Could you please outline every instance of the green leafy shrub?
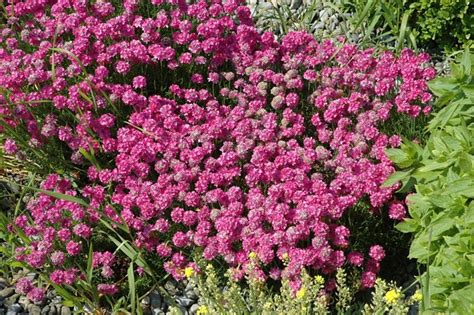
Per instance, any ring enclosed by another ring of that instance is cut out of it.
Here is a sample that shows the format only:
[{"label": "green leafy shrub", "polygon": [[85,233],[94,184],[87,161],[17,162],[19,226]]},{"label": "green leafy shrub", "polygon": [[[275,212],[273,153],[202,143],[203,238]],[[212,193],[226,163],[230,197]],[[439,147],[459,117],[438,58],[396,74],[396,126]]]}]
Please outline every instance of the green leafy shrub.
[{"label": "green leafy shrub", "polygon": [[422,0],[418,1],[410,1],[409,9],[413,11],[409,23],[413,29],[418,41],[423,45],[429,45],[433,47],[438,47],[446,48],[450,50],[469,42],[472,43],[474,31],[474,3],[469,0]]},{"label": "green leafy shrub", "polygon": [[474,193],[474,87],[473,72],[474,56],[466,51],[460,63],[452,64],[452,76],[436,79],[430,83],[431,90],[438,97],[437,106],[442,107],[430,122],[428,128],[430,136],[424,148],[414,143],[405,143],[401,149],[388,149],[388,155],[402,170],[394,173],[385,184],[389,185],[398,180],[403,182],[402,190],[407,190],[414,186],[417,192],[407,197],[410,217],[396,227],[403,232],[415,233],[410,250],[410,257],[415,258],[421,263],[427,265],[426,271],[421,277],[425,297],[423,305],[424,310],[447,311],[451,314],[468,314],[474,311]]}]

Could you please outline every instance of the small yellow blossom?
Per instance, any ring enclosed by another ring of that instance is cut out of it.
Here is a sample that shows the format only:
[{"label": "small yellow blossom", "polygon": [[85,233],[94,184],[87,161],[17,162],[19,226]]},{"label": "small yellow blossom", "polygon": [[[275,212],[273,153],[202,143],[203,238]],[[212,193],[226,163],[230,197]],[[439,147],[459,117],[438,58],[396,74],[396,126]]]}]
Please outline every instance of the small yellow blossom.
[{"label": "small yellow blossom", "polygon": [[296,296],[297,299],[301,299],[305,296],[306,290],[303,286],[302,288],[301,288],[297,291]]},{"label": "small yellow blossom", "polygon": [[286,261],[290,258],[289,257],[288,253],[284,253],[282,256],[283,261]]},{"label": "small yellow blossom", "polygon": [[191,267],[187,267],[184,269],[184,273],[186,277],[187,278],[188,278],[192,277],[195,273],[194,269]]},{"label": "small yellow blossom", "polygon": [[205,305],[201,305],[197,310],[196,314],[199,315],[203,315],[208,314],[208,309]]},{"label": "small yellow blossom", "polygon": [[257,258],[257,254],[253,252],[250,252],[248,255],[249,259],[253,260]]},{"label": "small yellow blossom", "polygon": [[423,296],[422,297],[422,293],[418,290],[416,290],[412,297],[414,301],[418,301],[417,302],[421,301]]},{"label": "small yellow blossom", "polygon": [[324,284],[325,281],[323,277],[319,275],[317,275],[316,277],[315,275],[315,280],[317,284],[321,285]]},{"label": "small yellow blossom", "polygon": [[393,290],[389,290],[385,295],[385,299],[388,304],[395,304],[400,297],[401,297],[401,293],[397,290],[395,289],[391,289]]}]

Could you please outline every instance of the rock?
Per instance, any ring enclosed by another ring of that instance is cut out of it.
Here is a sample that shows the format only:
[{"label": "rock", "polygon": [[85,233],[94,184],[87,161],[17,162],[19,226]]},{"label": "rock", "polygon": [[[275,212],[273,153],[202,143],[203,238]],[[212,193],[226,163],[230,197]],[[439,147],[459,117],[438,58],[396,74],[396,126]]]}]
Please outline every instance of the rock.
[{"label": "rock", "polygon": [[57,296],[57,292],[54,290],[50,290],[52,291],[48,291],[46,294],[46,297],[51,300],[52,299]]},{"label": "rock", "polygon": [[23,309],[23,307],[19,304],[17,303],[15,303],[11,305],[8,309],[9,311],[13,311],[17,313],[20,313]]},{"label": "rock", "polygon": [[26,277],[32,281],[34,281],[38,276],[38,274],[34,272],[31,272],[27,274]]},{"label": "rock", "polygon": [[177,287],[176,283],[171,280],[170,280],[166,282],[165,286],[164,286],[166,291],[172,296],[176,294],[178,290],[177,291]]},{"label": "rock", "polygon": [[9,287],[2,289],[0,292],[0,297],[7,298],[11,296],[15,293],[15,289],[11,287]]},{"label": "rock", "polygon": [[50,309],[48,315],[56,315],[58,314],[57,309],[54,305],[50,305]]},{"label": "rock", "polygon": [[42,313],[41,308],[39,306],[35,305],[34,304],[31,308],[30,306],[29,313],[31,315],[41,315]]},{"label": "rock", "polygon": [[162,301],[161,295],[156,291],[154,291],[149,294],[152,309],[161,309]]},{"label": "rock", "polygon": [[41,309],[41,314],[44,315],[48,314],[50,310],[50,306],[48,305],[47,305]]},{"label": "rock", "polygon": [[0,277],[0,290],[2,290],[9,286],[9,282],[4,278]]},{"label": "rock", "polygon": [[199,307],[200,306],[196,303],[192,305],[189,310],[190,314],[192,315],[196,314]]},{"label": "rock", "polygon": [[192,288],[186,288],[185,293],[184,291],[184,296],[187,298],[191,299],[195,301],[198,299],[198,295],[195,288],[191,287]]},{"label": "rock", "polygon": [[70,315],[72,314],[70,308],[66,306],[62,306],[61,310],[60,315]]},{"label": "rock", "polygon": [[62,300],[62,297],[58,296],[56,296],[51,299],[51,304],[61,304]]},{"label": "rock", "polygon": [[19,313],[12,311],[7,311],[6,315],[16,315]]},{"label": "rock", "polygon": [[192,305],[195,302],[191,299],[186,297],[178,297],[176,300],[177,304],[181,306],[186,308]]},{"label": "rock", "polygon": [[14,294],[10,296],[11,297],[6,298],[4,303],[6,307],[9,307],[17,302],[19,297],[20,297],[20,294]]},{"label": "rock", "polygon": [[146,306],[150,305],[150,298],[151,297],[147,296],[143,298],[141,302],[141,304],[146,305]]},{"label": "rock", "polygon": [[22,306],[23,306],[24,309],[27,309],[27,307],[30,303],[29,299],[25,296],[20,296],[19,301],[18,299],[18,303]]}]

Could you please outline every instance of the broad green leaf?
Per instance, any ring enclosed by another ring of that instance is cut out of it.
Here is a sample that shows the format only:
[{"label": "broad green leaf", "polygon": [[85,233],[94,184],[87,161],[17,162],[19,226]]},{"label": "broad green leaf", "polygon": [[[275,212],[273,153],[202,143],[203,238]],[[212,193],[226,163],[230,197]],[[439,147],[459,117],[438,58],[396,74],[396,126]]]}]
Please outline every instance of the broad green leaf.
[{"label": "broad green leaf", "polygon": [[413,169],[410,169],[406,171],[398,171],[390,175],[387,179],[382,185],[382,187],[389,187],[400,181],[401,181],[407,178],[412,173]]},{"label": "broad green leaf", "polygon": [[472,177],[468,178],[463,178],[453,182],[448,185],[445,190],[444,193],[449,194],[459,194],[469,198],[474,198],[474,182]]},{"label": "broad green leaf", "polygon": [[407,153],[400,149],[396,149],[390,148],[385,150],[386,153],[390,160],[391,160],[401,168],[405,168],[410,166],[414,163],[413,162],[410,158]]},{"label": "broad green leaf", "polygon": [[468,153],[464,152],[462,152],[459,157],[459,165],[462,171],[466,173],[470,172],[473,170],[472,163],[472,158]]},{"label": "broad green leaf", "polygon": [[407,218],[401,222],[396,225],[396,229],[404,233],[409,233],[416,232],[419,227],[419,225],[417,221],[413,219]]}]

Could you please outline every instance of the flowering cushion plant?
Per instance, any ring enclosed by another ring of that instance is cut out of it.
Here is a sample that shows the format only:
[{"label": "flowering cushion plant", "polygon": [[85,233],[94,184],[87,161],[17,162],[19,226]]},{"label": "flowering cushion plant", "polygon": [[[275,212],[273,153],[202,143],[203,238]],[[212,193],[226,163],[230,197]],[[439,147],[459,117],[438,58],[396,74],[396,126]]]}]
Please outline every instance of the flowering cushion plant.
[{"label": "flowering cushion plant", "polygon": [[[70,271],[62,260],[85,252],[80,245],[93,234],[100,219],[127,225],[134,236],[134,245],[166,259],[165,270],[180,280],[190,263],[185,254],[192,248],[201,248],[205,259],[224,258],[238,279],[249,272],[257,279],[290,279],[297,287],[302,268],[317,270],[329,275],[347,262],[362,268],[362,287],[372,287],[385,251],[377,244],[365,253],[351,251],[350,230],[339,222],[344,213],[362,199],[367,197],[374,211],[390,206],[390,217],[399,220],[404,217],[404,206],[392,197],[397,186],[380,187],[394,169],[383,150],[400,145],[400,136],[383,134],[378,128],[395,111],[414,116],[430,111],[426,82],[436,73],[426,65],[429,56],[404,50],[398,58],[388,51],[378,55],[372,49],[364,50],[344,43],[344,39],[320,43],[305,32],[291,32],[278,43],[271,32],[260,34],[251,21],[249,9],[239,1],[199,1],[190,5],[182,1],[154,1],[149,2],[125,1],[121,7],[102,1],[91,4],[85,1],[24,1],[6,6],[9,19],[1,34],[0,65],[2,131],[6,136],[5,151],[21,156],[33,147],[39,150],[59,142],[76,169],[85,171],[81,195],[90,200],[90,207],[55,200],[41,193],[28,207],[33,221],[18,217],[16,225],[36,241],[18,255],[36,269],[51,263],[58,268],[51,275],[51,280],[57,283],[81,278],[80,271]],[[113,258],[102,260],[94,256],[95,264],[109,274]],[[44,189],[56,189],[64,182],[54,175],[47,179]],[[115,293],[114,286],[103,286],[104,293]]]}]

